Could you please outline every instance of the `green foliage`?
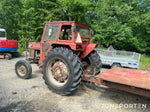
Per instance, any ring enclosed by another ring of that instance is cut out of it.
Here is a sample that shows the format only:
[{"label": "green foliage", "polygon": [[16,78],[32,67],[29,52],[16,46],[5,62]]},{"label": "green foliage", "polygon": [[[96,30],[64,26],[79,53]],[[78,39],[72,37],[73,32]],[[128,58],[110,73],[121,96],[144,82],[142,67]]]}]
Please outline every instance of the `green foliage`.
[{"label": "green foliage", "polygon": [[55,13],[59,15],[59,10],[57,8],[57,4],[55,3],[56,1],[55,2],[47,0],[24,0],[23,5],[23,7],[21,11],[22,11],[22,18],[20,22],[19,23],[20,29],[18,31],[19,36],[23,36],[29,39],[31,39],[31,37],[36,37],[37,40],[40,40],[42,35],[44,24],[47,20],[48,22],[50,18],[55,19],[57,19],[57,17],[60,17],[56,15],[55,17]]},{"label": "green foliage", "polygon": [[90,0],[85,0],[87,1],[83,0],[58,0],[59,5],[62,11],[63,18],[62,18],[63,20],[76,21],[84,23],[85,23],[89,22],[85,19],[88,17],[88,13],[89,13],[91,6],[90,8],[91,3]]},{"label": "green foliage", "polygon": [[145,55],[141,55],[141,57],[139,69],[143,70],[147,70],[150,71],[150,57],[149,57]]},{"label": "green foliage", "polygon": [[33,37],[31,37],[31,39],[26,38],[26,37],[23,36],[19,38],[21,39],[18,40],[18,48],[19,46],[18,52],[22,53],[24,50],[28,50],[28,42],[35,42],[37,40]]},{"label": "green foliage", "polygon": [[96,8],[95,6],[94,12],[95,18],[94,16],[92,27],[94,30],[95,34],[93,39],[92,40],[101,46],[106,47],[112,45],[117,49],[123,49],[131,51],[137,51],[143,53],[143,52],[147,52],[148,53],[150,48],[149,44],[150,40],[150,34],[149,30],[150,24],[149,25],[150,19],[150,15],[149,11],[148,5],[144,4],[146,6],[144,7],[143,8],[143,3],[146,1],[132,0],[124,2],[121,0],[117,1],[113,0],[109,1],[98,0],[96,3]]},{"label": "green foliage", "polygon": [[17,39],[18,41],[18,36],[17,32],[19,25],[18,27],[18,22],[20,19],[21,12],[19,11],[22,7],[22,4],[20,0],[1,0],[0,3],[1,4],[0,7],[0,27],[7,29],[7,33],[8,39]]},{"label": "green foliage", "polygon": [[99,47],[107,47],[111,45],[116,49],[122,50],[122,49],[130,51],[135,51],[149,54],[150,52],[150,0],[0,0],[0,27],[5,28],[8,33],[8,39],[15,39],[19,40],[20,44],[24,44],[23,40],[29,41],[30,40],[36,40],[40,41],[44,27],[44,23],[51,18],[53,22],[54,21],[64,20],[69,21],[76,21],[87,24],[91,26],[94,33],[92,36],[92,42],[99,44]]}]

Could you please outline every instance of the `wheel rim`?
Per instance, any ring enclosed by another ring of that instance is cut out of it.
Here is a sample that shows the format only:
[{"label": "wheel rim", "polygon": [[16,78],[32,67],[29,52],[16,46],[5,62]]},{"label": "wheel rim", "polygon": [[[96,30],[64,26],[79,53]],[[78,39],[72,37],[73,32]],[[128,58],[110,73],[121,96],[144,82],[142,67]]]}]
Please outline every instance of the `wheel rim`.
[{"label": "wheel rim", "polygon": [[21,76],[25,76],[26,72],[26,69],[24,65],[20,64],[17,66],[18,75],[19,74]]},{"label": "wheel rim", "polygon": [[53,57],[55,58],[50,59],[47,64],[46,71],[46,73],[50,82],[54,85],[58,87],[62,87],[63,86],[68,82],[69,76],[69,71],[68,66],[63,59],[62,59],[58,57]]}]

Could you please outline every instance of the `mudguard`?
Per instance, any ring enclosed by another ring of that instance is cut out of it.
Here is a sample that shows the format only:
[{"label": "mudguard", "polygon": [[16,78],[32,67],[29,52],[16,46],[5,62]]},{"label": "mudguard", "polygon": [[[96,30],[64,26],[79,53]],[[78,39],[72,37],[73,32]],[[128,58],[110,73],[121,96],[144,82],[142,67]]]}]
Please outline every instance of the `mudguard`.
[{"label": "mudguard", "polygon": [[96,44],[89,44],[86,48],[84,52],[83,51],[80,58],[82,58],[80,59],[84,58],[96,48],[99,46]]}]

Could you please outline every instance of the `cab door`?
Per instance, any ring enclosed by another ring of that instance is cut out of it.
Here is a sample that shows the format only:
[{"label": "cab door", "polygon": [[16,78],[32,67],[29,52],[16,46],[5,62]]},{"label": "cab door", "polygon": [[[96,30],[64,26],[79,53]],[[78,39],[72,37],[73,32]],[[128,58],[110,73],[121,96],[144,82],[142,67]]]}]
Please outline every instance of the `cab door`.
[{"label": "cab door", "polygon": [[51,24],[46,24],[44,30],[42,37],[41,43],[41,47],[40,51],[41,49],[40,55],[41,59],[40,57],[40,66],[44,65],[43,64],[43,60],[45,59],[45,55],[49,54],[48,53],[49,50],[50,52],[51,47],[52,49],[51,43],[56,41],[57,36],[59,27],[59,25]]}]

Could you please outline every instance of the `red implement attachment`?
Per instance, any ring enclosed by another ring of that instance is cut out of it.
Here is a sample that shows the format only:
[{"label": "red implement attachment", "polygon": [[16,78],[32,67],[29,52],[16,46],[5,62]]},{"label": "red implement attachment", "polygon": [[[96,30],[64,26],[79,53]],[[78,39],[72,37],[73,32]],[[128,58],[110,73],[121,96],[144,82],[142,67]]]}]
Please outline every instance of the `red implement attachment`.
[{"label": "red implement attachment", "polygon": [[[141,70],[128,69],[122,68],[114,68],[98,75],[93,77],[91,80],[93,83],[101,84],[99,85],[104,85],[118,89],[133,93],[138,94],[144,96],[150,97],[150,72]],[[89,75],[85,74],[83,76],[83,80],[90,81]]]}]

